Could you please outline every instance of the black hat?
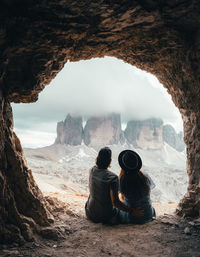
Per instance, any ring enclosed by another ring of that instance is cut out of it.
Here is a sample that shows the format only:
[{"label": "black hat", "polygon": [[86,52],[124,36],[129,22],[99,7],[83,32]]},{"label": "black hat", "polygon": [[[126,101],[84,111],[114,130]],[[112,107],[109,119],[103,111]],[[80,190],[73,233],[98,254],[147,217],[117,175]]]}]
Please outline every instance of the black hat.
[{"label": "black hat", "polygon": [[141,169],[142,165],[142,161],[139,155],[135,152],[131,150],[124,150],[119,154],[118,161],[121,168],[126,172],[137,172]]}]

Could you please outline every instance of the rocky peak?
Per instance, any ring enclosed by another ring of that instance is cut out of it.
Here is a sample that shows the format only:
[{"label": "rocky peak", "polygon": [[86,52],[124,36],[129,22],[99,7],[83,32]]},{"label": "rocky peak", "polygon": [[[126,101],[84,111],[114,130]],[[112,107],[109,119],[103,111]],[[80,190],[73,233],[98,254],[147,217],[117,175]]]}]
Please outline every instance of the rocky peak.
[{"label": "rocky peak", "polygon": [[115,113],[106,116],[96,117],[92,117],[88,120],[84,129],[84,143],[89,146],[94,147],[98,147],[104,145],[116,144],[122,141],[123,139],[123,134],[121,128],[121,119],[119,114],[113,114]]},{"label": "rocky peak", "polygon": [[163,121],[160,119],[151,118],[153,119],[142,120],[144,121],[136,120],[132,120],[127,123],[127,126],[124,132],[124,135],[128,142],[128,143],[132,144],[136,147],[139,147],[143,149],[158,149],[162,148],[163,144],[162,129],[163,125]]},{"label": "rocky peak", "polygon": [[170,125],[168,124],[163,126],[163,138],[166,143],[167,141],[167,143],[178,151],[183,151],[185,148],[185,144],[183,138],[183,132],[176,133],[175,129]]},{"label": "rocky peak", "polygon": [[80,145],[82,141],[83,136],[82,117],[73,117],[69,114],[68,114],[65,120],[57,123],[57,137],[55,143],[56,144],[63,144],[76,145]]},{"label": "rocky peak", "polygon": [[144,149],[159,149],[163,147],[164,141],[174,148],[178,151],[183,151],[185,147],[183,139],[183,133],[181,132],[177,134],[174,128],[170,125],[163,125],[163,120],[154,118],[143,120],[132,120],[128,122],[124,133],[121,128],[121,121],[120,114],[113,114],[115,113],[105,116],[92,117],[87,120],[84,130],[82,123],[82,117],[72,117],[69,113],[65,120],[57,123],[57,137],[55,143],[56,144],[80,145],[83,140],[85,144],[91,147],[98,148],[105,145],[109,145],[121,143],[122,144],[126,140],[130,144],[136,147]]}]

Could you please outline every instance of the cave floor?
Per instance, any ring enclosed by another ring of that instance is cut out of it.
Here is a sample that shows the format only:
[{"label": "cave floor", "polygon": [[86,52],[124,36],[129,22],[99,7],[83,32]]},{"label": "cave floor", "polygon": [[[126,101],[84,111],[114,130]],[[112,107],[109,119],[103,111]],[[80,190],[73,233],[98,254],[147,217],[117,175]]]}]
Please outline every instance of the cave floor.
[{"label": "cave floor", "polygon": [[[166,214],[157,217],[157,219],[149,223],[141,225],[125,225],[109,226],[101,224],[95,224],[89,221],[79,212],[73,212],[73,205],[71,209],[68,203],[56,202],[55,198],[51,198],[54,202],[54,212],[56,221],[53,227],[44,228],[43,237],[37,236],[34,242],[30,242],[20,246],[14,244],[10,246],[0,245],[0,256],[9,257],[7,256],[30,257],[65,257],[71,256],[82,257],[116,256],[125,257],[134,257],[157,256],[161,257],[165,256],[196,257],[200,257],[200,223],[183,219],[171,214]],[[84,196],[77,198],[80,202],[85,202]],[[77,201],[76,206],[79,205]]]}]

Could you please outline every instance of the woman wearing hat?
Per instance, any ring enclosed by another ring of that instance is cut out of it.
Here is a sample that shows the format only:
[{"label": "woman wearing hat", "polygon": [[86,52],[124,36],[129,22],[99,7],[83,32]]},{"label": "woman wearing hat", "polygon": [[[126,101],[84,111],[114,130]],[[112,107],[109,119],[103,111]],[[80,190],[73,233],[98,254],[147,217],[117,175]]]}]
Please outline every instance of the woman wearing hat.
[{"label": "woman wearing hat", "polygon": [[121,168],[121,172],[119,176],[120,192],[120,198],[127,206],[131,208],[135,208],[139,207],[144,211],[144,215],[139,217],[134,217],[128,213],[123,211],[119,211],[119,222],[125,224],[131,223],[134,224],[140,224],[152,221],[152,218],[156,216],[150,197],[150,189],[156,186],[155,185],[149,176],[145,174],[140,170],[142,166],[142,161],[139,155],[135,152],[131,150],[125,150],[120,153],[118,159],[119,164]]},{"label": "woman wearing hat", "polygon": [[118,176],[112,172],[108,170],[111,162],[111,150],[107,147],[105,147],[100,150],[96,159],[96,165],[90,170],[89,181],[89,189],[90,193],[87,201],[85,207],[86,217],[94,222],[99,222],[111,224],[118,224],[118,216],[119,210],[125,211],[123,213],[128,213],[137,217],[144,215],[143,211],[138,208],[131,208],[127,206],[119,200],[118,194],[119,188],[119,183]]}]

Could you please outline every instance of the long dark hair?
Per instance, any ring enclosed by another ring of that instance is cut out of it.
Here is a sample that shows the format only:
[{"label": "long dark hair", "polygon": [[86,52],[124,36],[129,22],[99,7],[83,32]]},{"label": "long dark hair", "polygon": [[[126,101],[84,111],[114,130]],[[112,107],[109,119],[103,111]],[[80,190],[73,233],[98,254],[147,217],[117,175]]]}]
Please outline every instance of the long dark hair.
[{"label": "long dark hair", "polygon": [[120,188],[121,192],[125,197],[128,196],[130,197],[131,195],[134,199],[138,200],[144,197],[145,196],[150,194],[150,187],[148,179],[142,172],[141,169],[137,174],[133,173],[127,173],[122,168],[119,177]]}]

